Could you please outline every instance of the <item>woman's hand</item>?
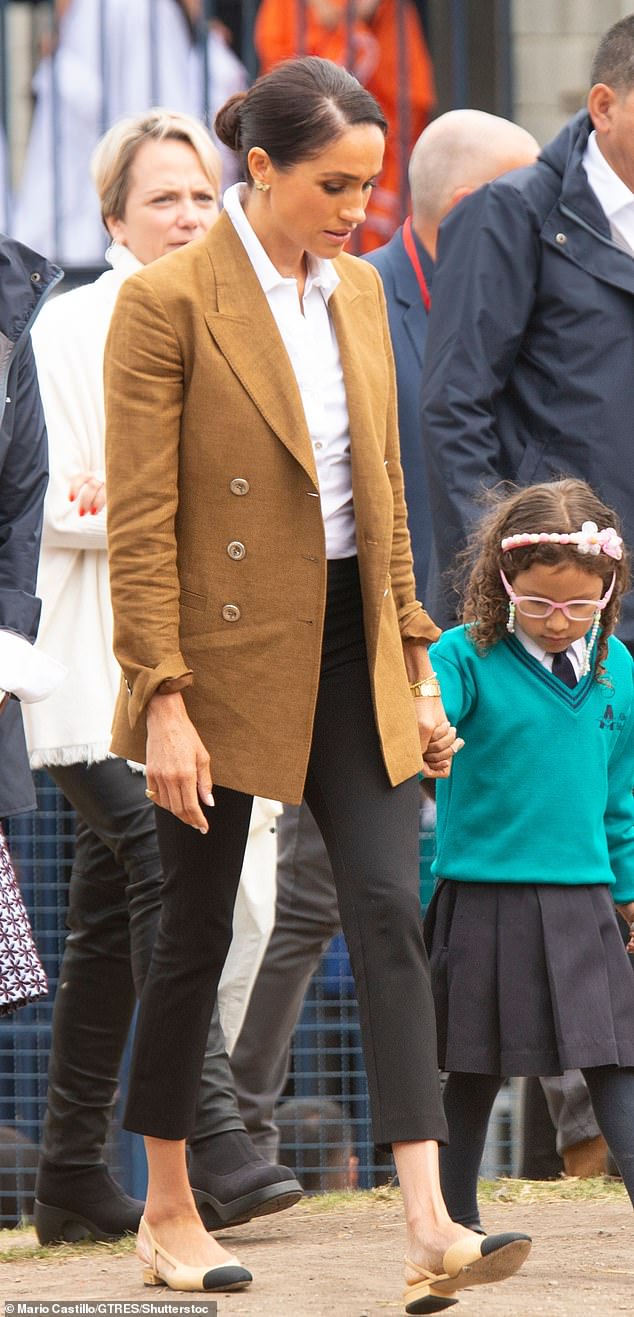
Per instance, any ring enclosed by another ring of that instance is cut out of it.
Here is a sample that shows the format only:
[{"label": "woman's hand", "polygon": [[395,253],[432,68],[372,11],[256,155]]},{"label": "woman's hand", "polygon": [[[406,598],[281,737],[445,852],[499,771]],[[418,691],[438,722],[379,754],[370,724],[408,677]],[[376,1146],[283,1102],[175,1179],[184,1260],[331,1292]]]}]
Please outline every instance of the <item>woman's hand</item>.
[{"label": "woman's hand", "polygon": [[147,706],[147,732],[146,771],[148,790],[154,793],[152,799],[155,804],[170,811],[183,822],[207,834],[208,830],[207,820],[200,807],[199,798],[208,806],[213,805],[212,784],[209,755],[187,713],[180,693],[154,695]]},{"label": "woman's hand", "polygon": [[616,904],[616,910],[628,925],[630,934],[626,949],[630,953],[634,953],[634,901],[623,904]]},{"label": "woman's hand", "polygon": [[76,503],[81,517],[87,513],[95,515],[102,510],[106,502],[105,481],[99,473],[82,472],[77,474],[71,482],[69,490],[69,500]]}]

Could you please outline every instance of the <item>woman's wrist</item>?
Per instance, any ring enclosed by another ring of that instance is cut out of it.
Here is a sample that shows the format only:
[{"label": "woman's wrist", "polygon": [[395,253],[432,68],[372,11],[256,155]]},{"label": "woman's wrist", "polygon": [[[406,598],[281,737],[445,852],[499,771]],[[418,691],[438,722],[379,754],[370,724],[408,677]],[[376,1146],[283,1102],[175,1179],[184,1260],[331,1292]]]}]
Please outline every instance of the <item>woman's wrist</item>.
[{"label": "woman's wrist", "polygon": [[409,682],[409,687],[414,698],[441,698],[441,688],[436,673],[432,671],[429,675],[424,676],[417,680]]}]

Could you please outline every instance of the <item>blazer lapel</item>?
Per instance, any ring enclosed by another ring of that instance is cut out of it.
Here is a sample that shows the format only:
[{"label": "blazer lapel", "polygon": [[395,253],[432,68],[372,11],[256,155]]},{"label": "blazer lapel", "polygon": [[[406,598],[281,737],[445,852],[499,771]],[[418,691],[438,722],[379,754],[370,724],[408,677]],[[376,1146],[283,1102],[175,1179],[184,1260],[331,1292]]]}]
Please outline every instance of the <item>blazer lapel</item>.
[{"label": "blazer lapel", "polygon": [[315,462],[300,394],[293,369],[261,285],[229,218],[222,215],[205,241],[215,277],[217,308],[205,310],[206,323],[218,347],[264,419],[304,469],[317,489],[318,483]]}]

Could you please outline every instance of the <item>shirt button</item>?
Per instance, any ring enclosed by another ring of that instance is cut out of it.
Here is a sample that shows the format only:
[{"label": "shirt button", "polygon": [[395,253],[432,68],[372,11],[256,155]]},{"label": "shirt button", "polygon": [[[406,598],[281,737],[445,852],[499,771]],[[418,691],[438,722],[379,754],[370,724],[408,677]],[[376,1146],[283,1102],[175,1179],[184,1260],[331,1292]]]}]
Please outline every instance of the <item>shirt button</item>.
[{"label": "shirt button", "polygon": [[227,546],[227,552],[230,558],[236,561],[243,559],[246,555],[246,548],[240,541],[231,541]]},{"label": "shirt button", "polygon": [[222,609],[222,616],[225,621],[230,622],[235,622],[239,620],[241,616],[241,610],[236,604],[225,604]]},{"label": "shirt button", "polygon": [[323,442],[321,441],[316,441],[314,444],[315,449],[319,450],[323,448]]},{"label": "shirt button", "polygon": [[565,245],[567,241],[567,236],[563,233],[560,232],[555,235],[555,241],[559,246]]},{"label": "shirt button", "polygon": [[249,481],[245,478],[238,477],[231,480],[230,485],[230,489],[233,494],[239,496],[246,495],[250,489]]}]

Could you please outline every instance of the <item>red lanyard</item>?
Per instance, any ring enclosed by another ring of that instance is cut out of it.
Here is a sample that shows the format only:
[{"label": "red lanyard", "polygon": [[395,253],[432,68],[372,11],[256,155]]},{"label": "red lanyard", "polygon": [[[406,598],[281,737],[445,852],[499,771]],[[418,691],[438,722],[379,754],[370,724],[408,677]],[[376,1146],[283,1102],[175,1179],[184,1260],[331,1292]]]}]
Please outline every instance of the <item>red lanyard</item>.
[{"label": "red lanyard", "polygon": [[426,312],[429,314],[431,306],[431,300],[429,290],[412,233],[412,218],[408,215],[403,224],[402,234],[404,246],[415,273]]}]

